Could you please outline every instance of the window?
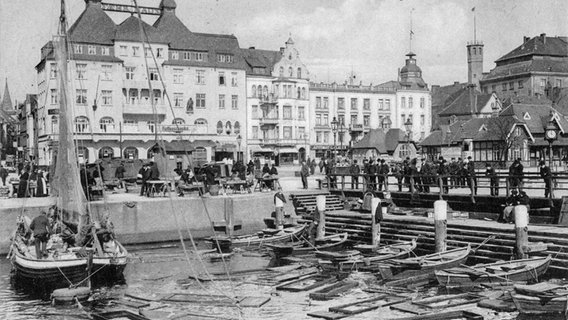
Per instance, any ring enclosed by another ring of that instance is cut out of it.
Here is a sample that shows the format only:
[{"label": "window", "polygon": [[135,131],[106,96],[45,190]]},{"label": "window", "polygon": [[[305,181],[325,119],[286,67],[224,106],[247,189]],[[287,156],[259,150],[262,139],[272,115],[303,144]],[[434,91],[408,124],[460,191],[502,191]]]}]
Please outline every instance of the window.
[{"label": "window", "polygon": [[301,78],[302,76],[302,70],[303,69],[299,68],[297,70],[297,78]]},{"label": "window", "polygon": [[153,121],[148,121],[147,124],[149,131],[153,133],[154,131],[155,133],[155,122]]},{"label": "window", "polygon": [[321,109],[322,105],[322,98],[320,97],[316,97],[316,109]]},{"label": "window", "polygon": [[50,102],[53,106],[53,104],[58,104],[58,93],[57,89],[51,89],[50,92]]},{"label": "window", "polygon": [[329,125],[329,115],[327,114],[323,114],[322,125],[327,126]]},{"label": "window", "polygon": [[338,98],[338,109],[343,110],[341,109],[345,109],[345,99],[343,98]]},{"label": "window", "polygon": [[79,133],[83,133],[89,130],[89,121],[87,117],[82,116],[75,118],[75,131]]},{"label": "window", "polygon": [[172,121],[172,125],[183,125],[185,124],[185,120],[184,120],[181,118],[176,118]]},{"label": "window", "polygon": [[283,77],[284,73],[284,68],[281,66],[279,69],[279,76],[282,77]]},{"label": "window", "polygon": [[175,93],[173,94],[174,102],[174,106],[177,107],[182,107],[183,105],[183,93]]},{"label": "window", "polygon": [[220,94],[219,97],[219,101],[218,106],[219,104],[219,109],[225,109],[225,96],[224,94]]},{"label": "window", "polygon": [[502,91],[507,91],[507,83],[502,83]]},{"label": "window", "polygon": [[238,95],[232,95],[231,100],[231,106],[233,110],[234,110],[238,109]]},{"label": "window", "polygon": [[366,127],[370,126],[370,116],[368,115],[364,115],[363,124]]},{"label": "window", "polygon": [[173,70],[173,83],[176,84],[183,84],[183,69],[181,69],[177,68]]},{"label": "window", "polygon": [[406,99],[405,97],[401,97],[401,108],[406,108]]},{"label": "window", "polygon": [[237,120],[234,125],[234,133],[236,134],[240,134],[241,132],[241,127],[239,122]]},{"label": "window", "polygon": [[420,124],[423,125],[425,124],[425,115],[420,115]]},{"label": "window", "polygon": [[286,119],[292,119],[292,107],[290,106],[283,106],[283,118]]},{"label": "window", "polygon": [[422,97],[420,99],[420,108],[424,108],[425,106],[425,99],[426,98]]},{"label": "window", "polygon": [[318,114],[320,113],[316,114],[316,119],[315,124],[318,125],[322,125],[322,120],[321,122],[322,116],[322,114]]},{"label": "window", "polygon": [[158,58],[162,58],[164,54],[163,53],[164,49],[162,48],[157,48],[156,51],[156,57]]},{"label": "window", "polygon": [[556,79],[555,82],[555,87],[559,87],[558,88],[562,87],[562,79]]},{"label": "window", "polygon": [[203,52],[192,52],[191,55],[193,60],[198,61],[207,61],[207,53]]},{"label": "window", "polygon": [[77,89],[76,92],[76,104],[79,105],[86,105],[87,103],[87,90],[85,89]]},{"label": "window", "polygon": [[128,47],[124,45],[121,45],[119,48],[120,56],[126,56],[128,55],[127,52]]},{"label": "window", "polygon": [[75,45],[74,48],[74,53],[77,54],[82,54],[83,52],[83,46],[81,45]]},{"label": "window", "polygon": [[112,80],[112,65],[102,65],[102,69],[101,80],[105,80],[106,81]]},{"label": "window", "polygon": [[125,78],[128,80],[134,80],[134,75],[135,67],[125,67]]},{"label": "window", "polygon": [[351,98],[351,110],[357,110],[358,108],[358,99],[356,98]]},{"label": "window", "polygon": [[383,99],[379,99],[378,102],[378,110],[383,110],[384,106],[384,101]]},{"label": "window", "polygon": [[252,97],[255,98],[256,98],[256,87],[254,84],[252,87]]},{"label": "window", "polygon": [[196,108],[200,109],[204,109],[206,106],[206,99],[205,101],[206,95],[204,94],[199,93],[197,94],[196,95]]},{"label": "window", "polygon": [[[358,119],[357,115],[351,115],[351,125],[354,125],[358,124]],[[341,123],[340,121],[339,123]]]},{"label": "window", "polygon": [[201,84],[201,85],[205,84],[205,70],[197,70],[196,73],[196,80],[197,84]]},{"label": "window", "polygon": [[329,99],[328,97],[324,97],[323,100],[323,109],[326,109],[326,111],[329,107]]},{"label": "window", "polygon": [[184,52],[183,55],[183,59],[186,60],[191,60],[191,52]]},{"label": "window", "polygon": [[401,114],[401,123],[400,127],[402,128],[402,126],[404,126],[405,121],[406,123],[406,118],[405,114]]},{"label": "window", "polygon": [[124,149],[124,158],[133,160],[138,159],[138,149],[134,147],[128,147]]},{"label": "window", "polygon": [[202,118],[201,118],[194,120],[194,124],[198,126],[206,126],[207,124],[207,120]]},{"label": "window", "polygon": [[96,55],[96,47],[92,45],[89,45],[88,48],[88,54],[91,55]]},{"label": "window", "polygon": [[546,85],[546,80],[547,79],[543,78],[541,79],[540,80],[540,86],[544,88]]},{"label": "window", "polygon": [[159,76],[158,69],[156,68],[149,68],[149,72],[150,80],[153,81],[159,81]]},{"label": "window", "polygon": [[298,107],[298,120],[305,120],[305,108],[303,106],[299,106],[301,107]]},{"label": "window", "polygon": [[520,80],[518,82],[518,88],[521,89],[524,87],[523,82],[524,81]]},{"label": "window", "polygon": [[51,63],[50,66],[50,77],[51,79],[55,79],[57,76],[57,64],[55,63]]},{"label": "window", "polygon": [[101,93],[102,105],[107,106],[111,106],[112,104],[112,91],[110,90],[102,90]]},{"label": "window", "polygon": [[147,47],[144,48],[145,53],[145,57],[147,57],[151,58],[152,56],[152,52],[151,48]]},{"label": "window", "polygon": [[286,139],[292,139],[292,127],[290,126],[284,126],[283,129],[283,138]]},{"label": "window", "polygon": [[420,140],[423,140],[425,137],[425,132],[423,131],[421,131],[420,136]]},{"label": "window", "polygon": [[322,133],[321,131],[317,131],[316,134],[316,143],[321,143],[322,141]]},{"label": "window", "polygon": [[217,57],[217,61],[221,63],[233,63],[234,60],[233,55],[227,54],[218,54]]},{"label": "window", "polygon": [[408,118],[410,121],[410,122],[414,124],[413,118],[413,114],[409,114],[408,117]]},{"label": "window", "polygon": [[390,110],[390,99],[386,99],[385,102],[385,110]]},{"label": "window", "polygon": [[81,64],[77,63],[76,66],[76,73],[77,79],[86,79],[86,69],[87,65],[85,64]]},{"label": "window", "polygon": [[218,121],[217,126],[217,131],[216,129],[217,134],[222,134],[223,132],[223,123],[220,121]]},{"label": "window", "polygon": [[492,93],[496,92],[496,85],[492,85],[491,87],[492,89]]},{"label": "window", "polygon": [[345,123],[345,116],[343,115],[338,115],[338,119],[337,117],[338,123]]},{"label": "window", "polygon": [[366,110],[370,110],[370,99],[366,98],[363,102],[364,102],[363,109]]},{"label": "window", "polygon": [[224,72],[219,72],[219,86],[225,86],[226,84],[225,76]]},{"label": "window", "polygon": [[259,118],[258,109],[258,105],[252,105],[252,119],[257,119]]},{"label": "window", "polygon": [[102,47],[101,50],[101,54],[104,55],[110,55],[110,48],[108,47]]},{"label": "window", "polygon": [[179,58],[179,52],[175,51],[170,51],[171,55],[171,59],[176,60],[180,59]]},{"label": "window", "polygon": [[259,133],[258,126],[253,126],[252,129],[252,138],[254,139],[258,139],[259,135],[257,134]]},{"label": "window", "polygon": [[514,90],[514,82],[510,81],[512,82],[509,82],[509,90]]},{"label": "window", "polygon": [[408,106],[409,110],[411,108],[413,108],[413,97],[409,97],[408,100]]},{"label": "window", "polygon": [[114,130],[114,120],[110,117],[104,117],[99,121],[100,129],[102,132],[106,132]]},{"label": "window", "polygon": [[232,87],[237,87],[238,85],[238,81],[237,74],[236,72],[232,72],[231,75],[231,83]]},{"label": "window", "polygon": [[297,97],[295,98],[300,99],[301,97],[301,89],[299,86],[297,89]]},{"label": "window", "polygon": [[293,77],[293,71],[292,67],[289,67],[288,69],[288,73],[289,77]]},{"label": "window", "polygon": [[137,57],[139,56],[140,47],[136,46],[133,46],[132,49],[132,56]]},{"label": "window", "polygon": [[325,143],[329,143],[330,139],[329,138],[329,132],[324,132],[323,135],[323,142]]}]

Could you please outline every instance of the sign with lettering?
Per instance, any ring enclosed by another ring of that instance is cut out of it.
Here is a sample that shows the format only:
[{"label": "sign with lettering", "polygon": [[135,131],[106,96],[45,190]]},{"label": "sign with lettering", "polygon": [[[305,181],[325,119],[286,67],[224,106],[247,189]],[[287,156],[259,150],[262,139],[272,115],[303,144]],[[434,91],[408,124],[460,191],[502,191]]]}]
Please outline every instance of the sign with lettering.
[{"label": "sign with lettering", "polygon": [[48,109],[48,115],[58,115],[59,113],[59,109]]},{"label": "sign with lettering", "polygon": [[[138,13],[136,6],[132,5],[117,4],[105,3],[101,3],[102,5],[103,10],[107,11],[122,12],[134,14]],[[157,8],[138,6],[139,9],[141,14],[152,15],[160,15],[161,13],[161,9]]]},{"label": "sign with lettering", "polygon": [[188,125],[163,125],[160,127],[162,132],[172,132],[177,133],[190,130],[190,126]]}]

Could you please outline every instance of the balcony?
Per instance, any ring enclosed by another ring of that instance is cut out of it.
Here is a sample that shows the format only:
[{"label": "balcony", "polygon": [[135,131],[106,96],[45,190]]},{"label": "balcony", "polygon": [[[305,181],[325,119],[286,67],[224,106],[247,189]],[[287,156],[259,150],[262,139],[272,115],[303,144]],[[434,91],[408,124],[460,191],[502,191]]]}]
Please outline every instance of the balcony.
[{"label": "balcony", "polygon": [[276,126],[279,122],[279,118],[274,116],[266,116],[268,117],[263,117],[259,118],[259,122],[260,126]]},{"label": "balcony", "polygon": [[259,102],[262,107],[262,105],[277,104],[278,102],[278,97],[271,93],[267,96],[260,96],[259,98]]},{"label": "balcony", "polygon": [[364,128],[363,124],[353,124],[349,127],[349,131],[352,132],[364,132]]},{"label": "balcony", "polygon": [[[123,114],[149,115],[154,115],[154,109],[152,105],[148,103],[137,103],[135,104],[123,104]],[[160,103],[155,105],[155,111],[158,115],[165,116],[167,112],[166,105]]]}]

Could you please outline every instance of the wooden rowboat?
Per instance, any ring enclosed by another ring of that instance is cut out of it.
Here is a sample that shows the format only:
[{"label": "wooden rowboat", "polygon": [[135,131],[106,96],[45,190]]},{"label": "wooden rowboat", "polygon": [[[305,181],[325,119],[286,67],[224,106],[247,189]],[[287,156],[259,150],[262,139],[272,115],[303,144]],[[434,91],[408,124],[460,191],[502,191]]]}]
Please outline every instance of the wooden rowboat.
[{"label": "wooden rowboat", "polygon": [[568,287],[565,285],[561,285],[553,283],[542,282],[532,285],[515,285],[514,290],[511,294],[514,303],[517,309],[521,314],[534,315],[561,314],[566,314],[568,306]]},{"label": "wooden rowboat", "polygon": [[304,255],[319,251],[337,251],[342,250],[348,239],[348,233],[341,233],[323,237],[322,239],[316,240],[315,246],[306,240],[299,242],[295,242],[288,244],[267,244],[266,247],[273,251],[277,257]]},{"label": "wooden rowboat", "polygon": [[379,265],[379,271],[383,279],[391,279],[394,275],[406,270],[413,270],[422,273],[432,273],[436,270],[440,270],[459,266],[466,261],[471,251],[469,243],[467,247],[453,249],[443,252],[435,253],[423,256],[404,259],[392,259],[383,265]]},{"label": "wooden rowboat", "polygon": [[448,287],[457,286],[467,286],[479,283],[492,283],[515,282],[526,281],[533,282],[537,281],[547,270],[551,260],[551,256],[500,262],[486,264],[482,264],[470,267],[459,267],[436,271],[435,273],[437,281],[440,285]]},{"label": "wooden rowboat", "polygon": [[361,267],[365,266],[367,267],[375,265],[375,266],[388,260],[395,259],[400,259],[405,258],[416,248],[417,244],[416,239],[412,240],[380,247],[379,249],[375,250],[372,256],[365,257],[361,259],[357,259],[339,262],[339,266],[340,270],[357,270]]},{"label": "wooden rowboat", "polygon": [[271,230],[267,230],[248,235],[244,235],[234,236],[230,238],[224,237],[212,237],[205,239],[213,244],[216,239],[220,242],[225,241],[230,242],[230,245],[235,247],[256,248],[269,244],[282,243],[296,241],[300,238],[306,227],[304,223],[302,225],[286,228],[280,230],[272,229],[276,231],[271,233]]}]

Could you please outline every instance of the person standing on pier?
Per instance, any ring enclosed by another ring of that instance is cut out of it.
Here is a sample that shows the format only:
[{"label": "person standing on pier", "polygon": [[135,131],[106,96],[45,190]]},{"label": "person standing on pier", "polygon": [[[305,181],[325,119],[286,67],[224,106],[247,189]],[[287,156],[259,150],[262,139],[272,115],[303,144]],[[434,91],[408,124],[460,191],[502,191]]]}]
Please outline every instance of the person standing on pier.
[{"label": "person standing on pier", "polygon": [[118,185],[121,189],[125,187],[124,184],[124,174],[126,170],[125,169],[124,164],[122,161],[119,166],[116,168],[115,173],[115,177],[118,181]]},{"label": "person standing on pier", "polygon": [[382,191],[383,187],[384,187],[385,191],[387,188],[386,184],[388,183],[388,175],[390,170],[388,165],[384,159],[380,159],[380,165],[378,165],[378,175],[379,173],[378,182],[378,191]]},{"label": "person standing on pier", "polygon": [[524,168],[521,163],[519,158],[515,160],[514,161],[509,168],[510,184],[511,188],[517,188],[522,189],[522,179],[524,174],[523,172]]},{"label": "person standing on pier", "polygon": [[448,175],[449,169],[447,165],[446,164],[446,160],[441,157],[440,163],[437,172],[438,175],[441,180],[442,190],[443,194],[447,194],[449,193],[448,184]]},{"label": "person standing on pier", "polygon": [[[308,189],[308,183],[307,178],[309,175],[309,168],[306,163],[307,162],[303,161],[301,167],[301,169],[300,174],[303,187],[303,189]],[[331,186],[331,180],[330,182],[330,188]]]},{"label": "person standing on pier", "polygon": [[8,175],[8,171],[1,165],[0,166],[0,179],[2,180],[3,186],[6,186],[6,179]]},{"label": "person standing on pier", "polygon": [[358,189],[358,176],[360,173],[360,169],[358,163],[357,165],[357,160],[354,160],[353,164],[351,165],[350,172],[352,174],[351,179],[351,188],[354,189]]},{"label": "person standing on pier", "polygon": [[495,170],[490,163],[486,163],[486,172],[487,176],[490,180],[490,195],[493,196],[498,196],[499,194],[499,178],[497,175]]},{"label": "person standing on pier", "polygon": [[373,159],[372,158],[369,162],[368,167],[368,171],[366,172],[369,176],[369,188],[373,190],[377,189],[376,188],[376,180],[377,168],[375,164]]},{"label": "person standing on pier", "polygon": [[543,178],[545,186],[544,194],[545,198],[548,198],[550,194],[551,196],[552,175],[550,168],[547,166],[545,161],[541,160],[540,163],[540,176]]},{"label": "person standing on pier", "polygon": [[473,161],[471,156],[468,156],[466,163],[466,172],[467,184],[471,191],[473,195],[477,195],[477,181],[474,161]]}]

